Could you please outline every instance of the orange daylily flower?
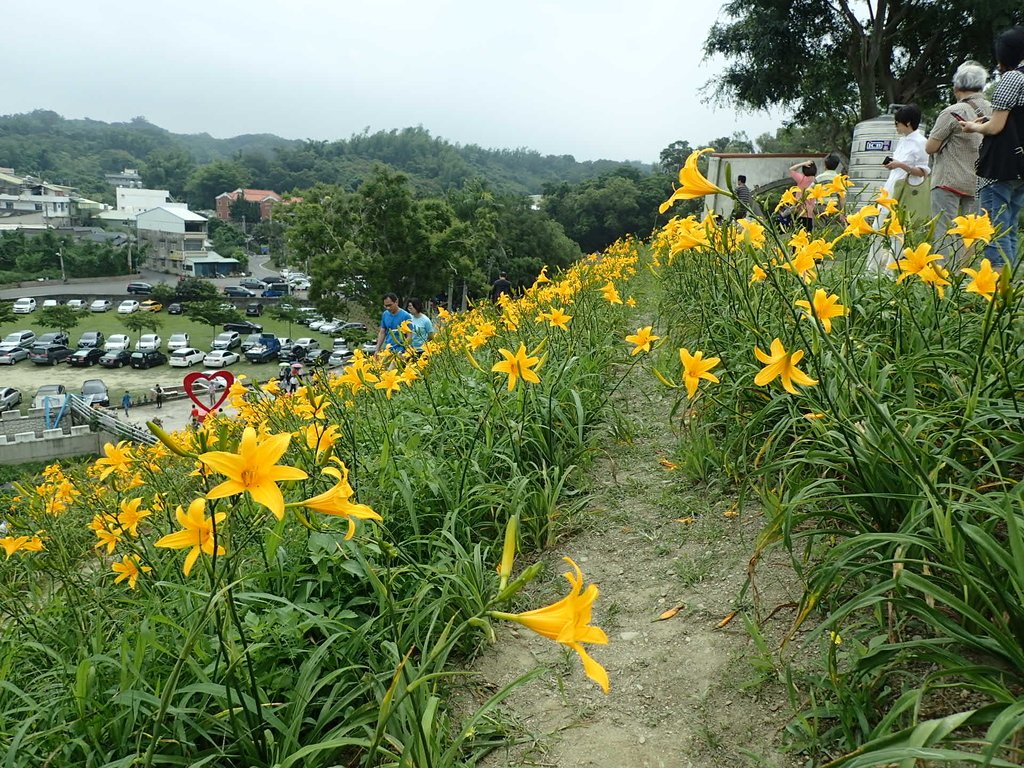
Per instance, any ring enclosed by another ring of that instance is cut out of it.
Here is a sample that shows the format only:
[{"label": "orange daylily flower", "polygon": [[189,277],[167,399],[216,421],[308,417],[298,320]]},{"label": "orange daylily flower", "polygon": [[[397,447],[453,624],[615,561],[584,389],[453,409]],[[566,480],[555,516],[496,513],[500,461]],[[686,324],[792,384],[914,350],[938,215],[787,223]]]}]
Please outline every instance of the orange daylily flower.
[{"label": "orange daylily flower", "polygon": [[590,625],[593,603],[599,595],[598,587],[592,583],[583,591],[583,575],[579,567],[571,558],[564,557],[573,570],[564,574],[572,589],[566,597],[551,605],[522,613],[514,614],[492,612],[492,616],[520,624],[542,636],[572,648],[579,656],[588,677],[600,685],[605,694],[609,691],[609,680],[606,670],[586,652],[583,643],[607,644],[608,638],[602,629]]}]

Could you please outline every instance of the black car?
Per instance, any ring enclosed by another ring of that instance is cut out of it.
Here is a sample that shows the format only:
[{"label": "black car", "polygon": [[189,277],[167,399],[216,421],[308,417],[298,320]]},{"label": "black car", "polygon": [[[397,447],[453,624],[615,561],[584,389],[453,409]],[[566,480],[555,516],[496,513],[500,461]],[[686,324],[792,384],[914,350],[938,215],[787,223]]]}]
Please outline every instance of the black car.
[{"label": "black car", "polygon": [[246,305],[245,312],[245,316],[257,317],[261,316],[264,308],[262,303],[256,302],[252,302]]},{"label": "black car", "polygon": [[69,346],[70,344],[70,338],[68,333],[63,331],[58,331],[56,332],[50,332],[43,334],[36,339],[35,345],[54,344]]},{"label": "black car", "polygon": [[227,297],[236,298],[250,298],[254,296],[254,292],[240,286],[225,286],[223,289],[223,295]]},{"label": "black car", "polygon": [[135,281],[137,282],[130,282],[127,287],[127,293],[138,295],[148,295],[153,291],[153,286],[148,283]]},{"label": "black car", "polygon": [[39,365],[49,365],[54,366],[59,362],[67,360],[71,355],[74,352],[64,344],[50,343],[37,343],[31,349],[29,353],[29,359],[33,362]]},{"label": "black car", "polygon": [[95,365],[104,354],[103,349],[96,347],[81,348],[74,352],[67,360],[70,365],[79,367],[83,367]]},{"label": "black car", "polygon": [[79,349],[94,348],[102,350],[105,341],[105,337],[103,333],[98,331],[90,331],[82,334],[77,345]]},{"label": "black car", "polygon": [[168,305],[167,310],[168,314],[180,315],[184,314],[184,305],[179,302],[175,302]]},{"label": "black car", "polygon": [[132,368],[141,369],[146,369],[167,363],[168,359],[166,355],[160,351],[156,350],[146,350],[144,351],[137,351],[132,353],[130,359],[130,364]]},{"label": "black car", "polygon": [[230,322],[223,325],[224,332],[230,331],[234,331],[242,334],[261,333],[264,327],[260,324],[249,321],[242,321],[240,322]]},{"label": "black car", "polygon": [[120,368],[130,363],[131,353],[126,350],[116,350],[106,352],[98,361],[101,366],[111,368]]}]

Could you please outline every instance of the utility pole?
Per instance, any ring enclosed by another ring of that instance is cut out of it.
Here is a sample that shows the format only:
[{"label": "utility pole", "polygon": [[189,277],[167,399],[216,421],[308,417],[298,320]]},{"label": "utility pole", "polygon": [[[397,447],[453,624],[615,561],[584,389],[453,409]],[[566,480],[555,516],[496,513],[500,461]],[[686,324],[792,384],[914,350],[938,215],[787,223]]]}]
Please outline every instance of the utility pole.
[{"label": "utility pole", "polygon": [[62,281],[67,284],[67,280],[64,261],[63,247],[62,245],[59,249],[58,253],[61,272]]}]

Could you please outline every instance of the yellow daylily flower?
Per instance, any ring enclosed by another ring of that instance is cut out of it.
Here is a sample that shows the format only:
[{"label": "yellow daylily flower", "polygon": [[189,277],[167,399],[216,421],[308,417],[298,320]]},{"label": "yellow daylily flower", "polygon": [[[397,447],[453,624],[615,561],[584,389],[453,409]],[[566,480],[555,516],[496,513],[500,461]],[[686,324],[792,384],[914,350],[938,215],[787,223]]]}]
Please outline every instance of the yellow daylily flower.
[{"label": "yellow daylily flower", "polygon": [[720,358],[714,357],[705,359],[703,351],[697,351],[692,354],[685,348],[679,348],[679,354],[683,376],[683,381],[687,389],[688,398],[693,398],[702,379],[715,383],[719,383],[719,379],[709,371],[720,363]]},{"label": "yellow daylily flower", "polygon": [[740,219],[736,222],[742,231],[742,236],[745,241],[753,247],[758,249],[763,248],[766,242],[766,231],[764,226],[752,219]]},{"label": "yellow daylily flower", "polygon": [[877,231],[869,220],[880,215],[880,210],[877,206],[871,205],[863,207],[858,211],[849,215],[847,219],[847,225],[844,231],[840,237],[848,235],[859,237],[876,233]]},{"label": "yellow daylily flower", "polygon": [[345,539],[352,540],[356,530],[355,519],[383,521],[383,518],[368,505],[351,502],[354,491],[348,481],[349,470],[342,461],[335,459],[340,468],[326,467],[322,473],[335,477],[338,481],[332,488],[312,498],[288,505],[292,506],[302,506],[324,514],[347,518],[348,528]]},{"label": "yellow daylily flower", "polygon": [[757,358],[765,367],[756,375],[754,382],[756,386],[763,386],[780,377],[785,390],[792,394],[798,394],[793,382],[802,386],[814,386],[819,382],[811,378],[806,374],[798,369],[797,365],[804,355],[804,350],[797,350],[791,353],[787,353],[780,339],[776,337],[771,344],[771,356],[765,353],[755,346],[755,354]]},{"label": "yellow daylily flower", "polygon": [[879,191],[874,200],[878,205],[892,211],[898,203],[897,199],[891,196],[889,192],[883,187]]},{"label": "yellow daylily flower", "polygon": [[139,559],[137,555],[127,554],[122,557],[122,562],[113,562],[111,566],[112,572],[119,574],[114,580],[115,584],[127,580],[129,587],[134,590],[138,579],[141,573],[147,573],[152,571],[151,567],[143,565],[139,566]]},{"label": "yellow daylily flower", "polygon": [[941,254],[931,254],[931,243],[922,243],[916,249],[905,248],[902,259],[888,265],[888,269],[897,269],[900,273],[895,281],[899,283],[911,275],[917,275],[923,270],[930,267],[931,263],[944,258]]},{"label": "yellow daylily flower", "polygon": [[808,248],[801,248],[797,252],[793,259],[782,262],[781,267],[786,270],[793,272],[807,283],[811,282],[816,276],[816,264],[813,253]]},{"label": "yellow daylily flower", "polygon": [[801,201],[802,195],[799,187],[793,186],[784,191],[777,205],[774,210],[776,212],[783,208],[795,206]]},{"label": "yellow daylily flower", "polygon": [[590,624],[593,604],[599,594],[598,586],[591,584],[583,591],[583,575],[579,567],[571,558],[564,557],[573,570],[564,574],[571,587],[570,593],[564,598],[549,606],[517,614],[492,612],[491,616],[520,624],[542,636],[565,645],[574,650],[579,656],[588,677],[599,685],[606,694],[609,690],[609,680],[606,670],[586,652],[583,644],[607,644],[608,638],[604,631]]},{"label": "yellow daylily flower", "polygon": [[808,318],[817,318],[821,323],[823,330],[828,334],[831,330],[831,322],[832,318],[845,316],[849,311],[842,305],[838,304],[840,296],[827,294],[825,290],[819,288],[815,291],[812,301],[802,300],[794,302],[796,306],[802,308]]},{"label": "yellow daylily flower", "polygon": [[532,287],[536,287],[551,282],[550,278],[547,277],[547,271],[548,267],[545,265],[541,270],[534,282]]},{"label": "yellow daylily flower", "polygon": [[917,276],[923,283],[933,285],[937,291],[940,298],[944,297],[944,289],[951,284],[947,279],[949,272],[939,264],[929,264],[916,273]]},{"label": "yellow daylily flower", "polygon": [[381,373],[380,381],[375,384],[374,388],[380,390],[384,390],[388,400],[392,398],[393,393],[400,390],[401,382],[400,374],[394,368]]},{"label": "yellow daylily flower", "polygon": [[0,545],[6,553],[7,560],[16,552],[24,548],[29,541],[29,536],[20,536],[16,537],[10,536],[0,538]]},{"label": "yellow daylily flower", "polygon": [[205,516],[205,498],[199,498],[192,501],[189,505],[187,513],[179,505],[176,510],[176,518],[182,530],[165,536],[154,543],[157,548],[182,549],[191,548],[183,563],[183,574],[188,576],[200,553],[221,556],[225,554],[225,548],[219,544],[214,549],[215,527],[226,518],[226,513],[217,513],[211,519]]},{"label": "yellow daylily flower", "polygon": [[829,199],[825,208],[823,211],[823,215],[828,216],[834,215],[840,213],[842,209],[841,209],[837,200],[833,199]]},{"label": "yellow daylily flower", "polygon": [[120,512],[117,517],[118,523],[122,529],[134,537],[138,536],[137,528],[139,523],[151,514],[148,509],[140,509],[143,500],[140,498],[136,498],[129,500],[125,500],[120,503]]},{"label": "yellow daylily flower", "polygon": [[718,193],[725,194],[729,193],[708,181],[699,170],[697,166],[699,157],[705,153],[714,151],[712,147],[691,153],[680,170],[678,175],[680,185],[673,193],[659,208],[659,212],[663,214],[676,202],[680,200],[692,199]]},{"label": "yellow daylily flower", "polygon": [[306,479],[307,472],[294,467],[276,465],[286,451],[292,436],[286,433],[268,436],[261,441],[252,427],[246,427],[238,446],[238,453],[222,451],[209,452],[199,455],[199,461],[229,479],[209,491],[206,498],[216,499],[248,492],[252,500],[267,507],[279,520],[284,516],[284,499],[277,482]]},{"label": "yellow daylily flower", "polygon": [[638,329],[636,333],[625,336],[625,341],[635,345],[630,353],[633,357],[641,352],[650,352],[652,343],[662,338],[652,333],[652,326],[647,326]]},{"label": "yellow daylily flower", "polygon": [[979,269],[963,268],[962,272],[970,276],[972,280],[964,291],[973,292],[992,302],[1000,277],[1000,273],[992,268],[990,259],[982,259]]},{"label": "yellow daylily flower", "polygon": [[900,221],[898,214],[894,211],[891,215],[886,218],[882,231],[885,235],[894,237],[903,235],[905,231]]},{"label": "yellow daylily flower", "polygon": [[606,301],[611,304],[623,304],[622,300],[614,284],[610,281],[601,288],[601,293]]},{"label": "yellow daylily flower", "polygon": [[766,279],[767,275],[766,271],[762,267],[755,263],[752,268],[752,274],[749,283],[751,285],[757,282],[760,282]]},{"label": "yellow daylily flower", "polygon": [[573,318],[558,307],[552,309],[547,313],[541,313],[538,317],[543,320],[546,320],[552,327],[556,327],[566,331],[568,330],[568,322]]},{"label": "yellow daylily flower", "polygon": [[103,480],[115,471],[125,473],[131,468],[134,458],[127,441],[119,441],[116,446],[110,443],[104,445],[104,457],[96,460],[94,466],[101,469],[98,479]]},{"label": "yellow daylily flower", "polygon": [[491,368],[492,372],[504,373],[508,375],[508,390],[514,390],[519,378],[535,384],[540,382],[539,376],[532,370],[539,362],[539,358],[526,355],[525,345],[521,343],[515,354],[504,348],[497,350],[505,359],[494,364]]},{"label": "yellow daylily flower", "polygon": [[954,226],[947,230],[948,234],[958,235],[962,238],[965,248],[970,248],[976,240],[980,240],[985,243],[990,243],[995,230],[990,221],[989,217],[987,213],[980,215],[971,214],[955,217],[953,221]]}]

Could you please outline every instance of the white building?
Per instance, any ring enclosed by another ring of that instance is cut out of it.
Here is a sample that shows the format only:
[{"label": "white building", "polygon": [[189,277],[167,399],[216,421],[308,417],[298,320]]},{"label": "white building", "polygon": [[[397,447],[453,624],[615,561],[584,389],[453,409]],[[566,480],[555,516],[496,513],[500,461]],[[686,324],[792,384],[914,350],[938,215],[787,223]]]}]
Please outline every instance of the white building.
[{"label": "white building", "polygon": [[76,211],[76,190],[72,187],[50,184],[30,176],[17,176],[11,168],[0,168],[0,223],[27,226],[69,226]]},{"label": "white building", "polygon": [[138,241],[149,245],[148,264],[151,268],[179,275],[185,273],[184,265],[187,258],[204,258],[207,254],[207,218],[182,207],[159,206],[136,214],[135,219]]}]

